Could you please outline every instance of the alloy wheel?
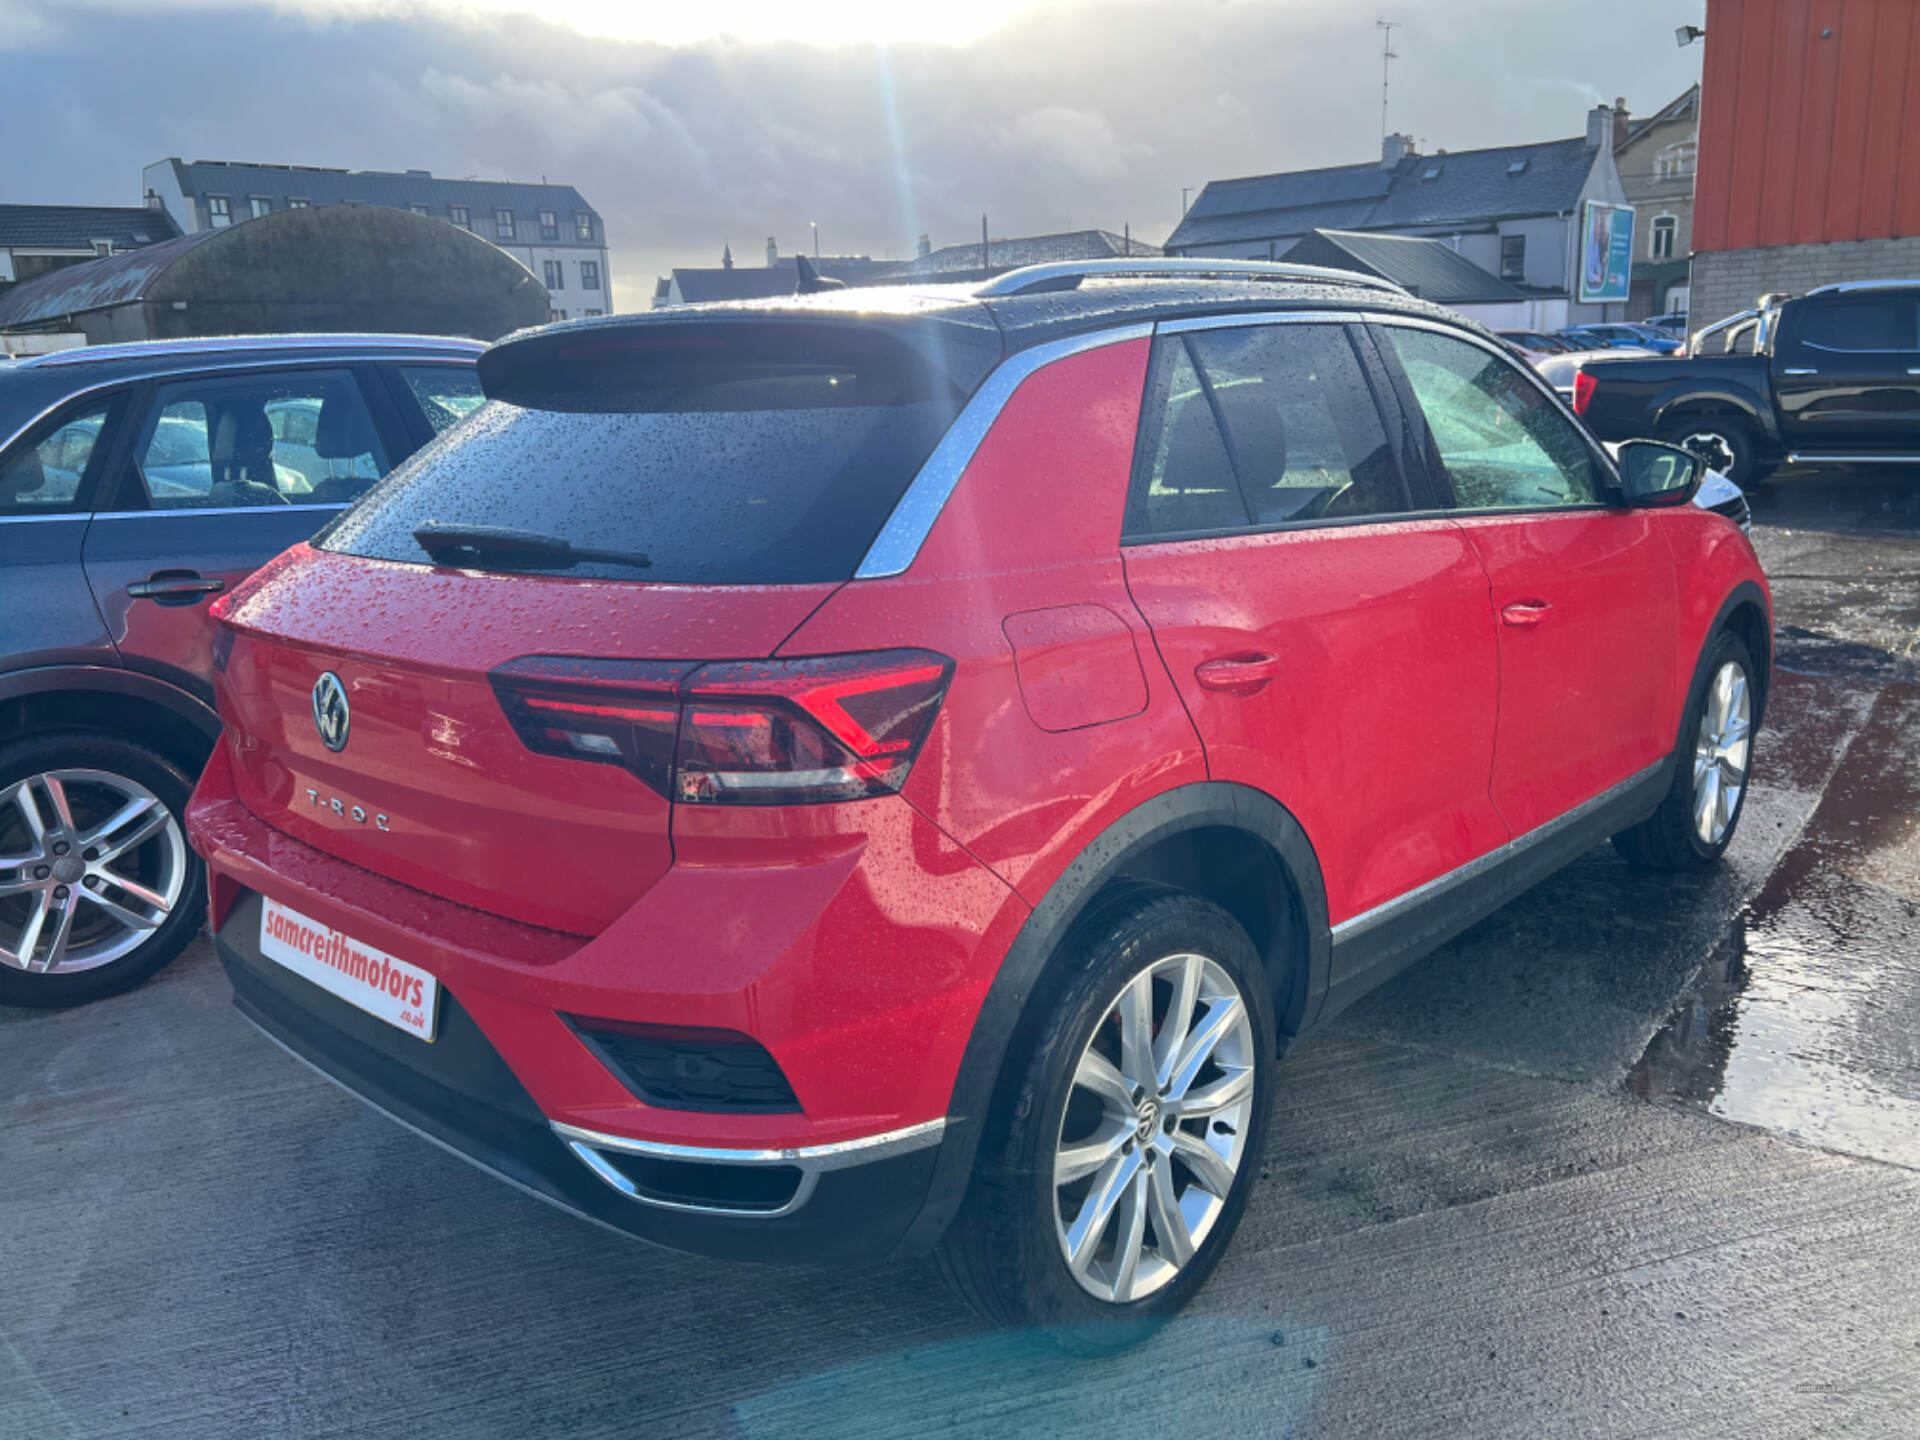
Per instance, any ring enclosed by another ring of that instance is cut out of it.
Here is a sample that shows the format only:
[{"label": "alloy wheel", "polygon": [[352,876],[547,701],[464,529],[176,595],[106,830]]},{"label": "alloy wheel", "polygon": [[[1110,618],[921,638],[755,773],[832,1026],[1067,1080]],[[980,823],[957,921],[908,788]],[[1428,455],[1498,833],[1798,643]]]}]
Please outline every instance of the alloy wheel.
[{"label": "alloy wheel", "polygon": [[1733,444],[1725,434],[1712,430],[1702,430],[1687,435],[1679,441],[1681,447],[1702,459],[1708,467],[1725,475],[1731,474],[1736,464],[1736,456]]},{"label": "alloy wheel", "polygon": [[124,776],[94,769],[65,769],[32,775],[0,790],[0,964],[35,974],[70,974],[105,966],[135,951],[163,924],[180,901],[190,868],[184,835],[175,816],[155,794]]},{"label": "alloy wheel", "polygon": [[1080,1054],[1057,1142],[1053,1178],[1057,1238],[1070,1272],[1081,1287],[1100,1300],[1121,1304],[1147,1296],[1171,1282],[1204,1244],[1225,1208],[1248,1144],[1258,1053],[1247,1003],[1223,967],[1201,954],[1176,954],[1156,961],[1129,980],[1103,1015]]},{"label": "alloy wheel", "polygon": [[1718,844],[1727,834],[1739,809],[1749,772],[1751,729],[1750,687],[1745,670],[1737,661],[1729,660],[1718,669],[1707,689],[1695,750],[1693,801],[1694,826],[1699,839],[1709,846]]}]

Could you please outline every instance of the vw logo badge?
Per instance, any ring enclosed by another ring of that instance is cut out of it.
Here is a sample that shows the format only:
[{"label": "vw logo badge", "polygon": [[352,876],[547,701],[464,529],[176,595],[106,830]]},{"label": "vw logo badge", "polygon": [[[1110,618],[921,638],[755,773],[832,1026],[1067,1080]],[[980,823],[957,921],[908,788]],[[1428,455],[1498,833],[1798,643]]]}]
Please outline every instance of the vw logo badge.
[{"label": "vw logo badge", "polygon": [[312,707],[314,723],[319,736],[330,751],[340,752],[347,743],[350,724],[350,711],[345,687],[337,675],[329,671],[322,674],[315,683],[312,693]]}]

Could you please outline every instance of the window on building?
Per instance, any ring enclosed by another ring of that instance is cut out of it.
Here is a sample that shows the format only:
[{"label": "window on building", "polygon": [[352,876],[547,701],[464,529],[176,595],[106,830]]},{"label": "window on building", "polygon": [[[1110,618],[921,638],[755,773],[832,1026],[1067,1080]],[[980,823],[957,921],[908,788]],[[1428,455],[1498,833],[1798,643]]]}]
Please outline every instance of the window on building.
[{"label": "window on building", "polygon": [[1697,145],[1695,141],[1689,140],[1674,144],[1657,153],[1654,164],[1655,178],[1659,180],[1675,180],[1694,176],[1696,167]]},{"label": "window on building", "polygon": [[564,266],[560,260],[545,260],[543,264],[543,274],[545,286],[550,292],[564,289]]},{"label": "window on building", "polygon": [[548,240],[556,240],[559,234],[556,213],[550,210],[541,210],[538,214],[541,238]]},{"label": "window on building", "polygon": [[567,313],[565,309],[553,308],[549,312],[549,321],[561,321],[567,319]]},{"label": "window on building", "polygon": [[460,228],[471,230],[471,224],[469,207],[462,205],[449,205],[449,221]]},{"label": "window on building", "polygon": [[598,263],[593,261],[581,261],[580,266],[580,282],[582,290],[598,290],[600,286],[600,280]]},{"label": "window on building", "polygon": [[1525,276],[1526,238],[1524,234],[1502,235],[1500,245],[1500,277],[1510,281],[1523,281]]},{"label": "window on building", "polygon": [[1657,262],[1673,258],[1677,231],[1677,218],[1671,215],[1662,215],[1654,218],[1649,231],[1649,257]]},{"label": "window on building", "polygon": [[254,218],[259,218],[271,213],[271,201],[269,197],[261,196],[251,196],[249,200],[250,215]]},{"label": "window on building", "polygon": [[583,310],[583,314],[588,317],[600,316],[604,313],[601,309],[593,308]]},{"label": "window on building", "polygon": [[411,202],[408,206],[409,211],[417,215],[426,216],[430,215],[430,208],[426,203]]},{"label": "window on building", "polygon": [[289,197],[288,204],[288,209],[301,209],[310,207],[310,200],[305,197]]},{"label": "window on building", "polygon": [[512,239],[515,235],[515,218],[513,213],[510,209],[502,208],[496,208],[494,212],[495,229],[497,237],[503,239]]},{"label": "window on building", "polygon": [[231,209],[229,197],[222,195],[211,195],[206,198],[210,228],[222,228],[231,225]]},{"label": "window on building", "polygon": [[575,212],[574,217],[576,238],[583,241],[590,241],[594,240],[593,216],[588,212]]}]

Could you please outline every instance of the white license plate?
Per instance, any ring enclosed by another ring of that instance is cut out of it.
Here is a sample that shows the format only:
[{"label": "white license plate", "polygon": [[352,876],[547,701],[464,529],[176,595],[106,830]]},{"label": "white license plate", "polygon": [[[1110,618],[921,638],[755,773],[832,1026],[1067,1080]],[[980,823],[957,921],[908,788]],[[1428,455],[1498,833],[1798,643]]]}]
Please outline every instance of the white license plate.
[{"label": "white license plate", "polygon": [[426,1042],[434,1040],[439,985],[434,976],[419,968],[374,948],[272,900],[264,898],[259,949],[267,957],[364,1012]]}]

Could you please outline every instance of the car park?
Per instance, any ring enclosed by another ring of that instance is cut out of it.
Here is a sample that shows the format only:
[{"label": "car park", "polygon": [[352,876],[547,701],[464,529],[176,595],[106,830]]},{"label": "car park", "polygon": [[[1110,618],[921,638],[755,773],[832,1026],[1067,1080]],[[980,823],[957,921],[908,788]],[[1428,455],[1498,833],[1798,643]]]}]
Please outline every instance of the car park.
[{"label": "car park", "polygon": [[1622,323],[1597,323],[1564,328],[1557,333],[1578,348],[1650,351],[1660,355],[1671,355],[1679,352],[1684,346],[1684,340],[1652,324]]},{"label": "car park", "polygon": [[1525,358],[1531,361],[1548,356],[1575,353],[1581,348],[1564,337],[1546,332],[1536,331],[1499,331],[1497,335]]},{"label": "car park", "polygon": [[211,874],[211,924],[241,1012],[289,1050],[425,1135],[561,1207],[668,1247],[736,1258],[852,1263],[933,1251],[948,1282],[985,1316],[1095,1350],[1131,1342],[1187,1303],[1219,1262],[1261,1168],[1278,1051],[1415,959],[1607,836],[1637,865],[1683,871],[1714,863],[1738,826],[1770,672],[1771,602],[1740,530],[1690,504],[1702,466],[1657,441],[1601,449],[1546,385],[1485,330],[1371,278],[1236,262],[1110,261],[1018,269],[972,289],[820,295],[566,323],[508,338],[478,362],[487,408],[358,506],[219,601],[218,687],[228,727],[195,792],[188,825]]},{"label": "car park", "polygon": [[186,798],[220,728],[213,697],[214,630],[207,601],[291,543],[305,538],[478,398],[475,342],[389,336],[294,336],[159,342],[69,350],[0,367],[0,560],[12,599],[0,614],[0,1004],[74,1004],[119,991],[156,972],[197,932],[204,909],[203,873],[183,840]]},{"label": "car park", "polygon": [[1688,320],[1687,313],[1683,311],[1673,311],[1651,317],[1644,323],[1667,332],[1683,340],[1688,335]]},{"label": "car park", "polygon": [[[1744,488],[1759,482],[1781,466],[1904,467],[1920,463],[1920,279],[1850,282],[1818,287],[1800,298],[1768,295],[1757,308],[1725,319],[1695,335],[1688,357],[1655,365],[1600,357],[1583,365],[1574,396],[1575,408],[1603,440],[1655,435],[1687,447]],[[1725,354],[1699,353],[1717,336]],[[1751,339],[1751,353],[1731,353],[1743,339]]]}]

